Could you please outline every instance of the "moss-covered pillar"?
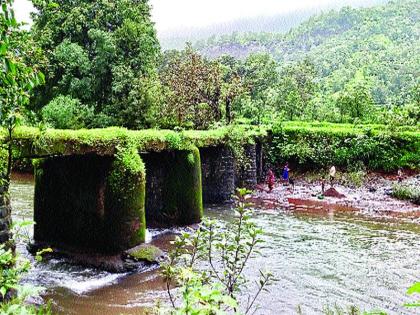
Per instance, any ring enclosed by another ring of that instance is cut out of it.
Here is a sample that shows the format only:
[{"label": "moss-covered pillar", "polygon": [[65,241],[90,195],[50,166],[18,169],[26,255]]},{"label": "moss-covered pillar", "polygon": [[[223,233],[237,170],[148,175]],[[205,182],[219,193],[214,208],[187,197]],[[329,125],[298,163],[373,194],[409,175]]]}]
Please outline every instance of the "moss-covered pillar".
[{"label": "moss-covered pillar", "polygon": [[116,253],[137,245],[145,240],[145,213],[144,209],[145,183],[144,165],[136,150],[129,148],[119,148],[115,157],[107,157],[92,155],[47,158],[39,161],[35,167],[35,196],[34,213],[35,224],[34,241],[69,250],[87,249],[99,253]]},{"label": "moss-covered pillar", "polygon": [[168,226],[187,225],[200,222],[203,213],[202,194],[201,171],[201,163],[199,151],[195,146],[189,150],[171,151],[144,154],[142,157],[146,165],[146,218],[148,226]]},{"label": "moss-covered pillar", "polygon": [[202,167],[203,203],[212,204],[222,203],[231,200],[235,190],[235,160],[232,151],[226,146],[218,146],[216,147],[200,148]]}]

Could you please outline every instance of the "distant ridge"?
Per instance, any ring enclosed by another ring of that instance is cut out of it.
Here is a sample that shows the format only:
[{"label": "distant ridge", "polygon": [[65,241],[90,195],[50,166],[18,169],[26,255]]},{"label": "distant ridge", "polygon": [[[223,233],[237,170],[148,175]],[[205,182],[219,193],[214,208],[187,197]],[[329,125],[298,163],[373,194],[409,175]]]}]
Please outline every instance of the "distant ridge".
[{"label": "distant ridge", "polygon": [[186,42],[195,42],[205,40],[213,36],[227,35],[232,33],[257,32],[269,32],[284,33],[314,15],[326,10],[339,9],[345,5],[349,5],[357,7],[366,7],[386,3],[388,0],[343,0],[329,5],[310,8],[303,10],[299,10],[283,14],[279,14],[271,16],[264,16],[249,18],[245,18],[225,23],[213,25],[207,27],[193,28],[184,28],[163,32],[158,35],[163,49],[182,49]]}]

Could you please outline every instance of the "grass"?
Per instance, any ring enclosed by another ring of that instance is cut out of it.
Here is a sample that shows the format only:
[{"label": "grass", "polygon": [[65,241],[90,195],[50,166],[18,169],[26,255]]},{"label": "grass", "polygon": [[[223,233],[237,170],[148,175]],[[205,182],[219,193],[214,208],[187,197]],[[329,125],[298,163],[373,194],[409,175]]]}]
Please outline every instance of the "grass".
[{"label": "grass", "polygon": [[[253,126],[244,126],[238,125],[205,131],[183,131],[179,132],[168,130],[159,130],[151,129],[134,131],[123,128],[116,127],[101,129],[62,130],[48,129],[42,131],[36,128],[30,127],[20,127],[15,129],[14,136],[14,140],[16,147],[20,149],[21,156],[28,156],[62,154],[77,154],[94,153],[102,155],[113,155],[118,144],[130,142],[134,144],[136,148],[140,151],[182,150],[191,148],[193,146],[202,147],[215,146],[221,144],[227,144],[233,139],[237,142],[238,136],[244,144],[254,142],[256,137],[264,136],[267,129]],[[6,133],[0,131],[0,141],[6,141]]]},{"label": "grass", "polygon": [[408,200],[418,205],[420,205],[420,188],[417,187],[413,185],[401,184],[397,184],[393,186],[392,196],[397,199],[404,200]]}]

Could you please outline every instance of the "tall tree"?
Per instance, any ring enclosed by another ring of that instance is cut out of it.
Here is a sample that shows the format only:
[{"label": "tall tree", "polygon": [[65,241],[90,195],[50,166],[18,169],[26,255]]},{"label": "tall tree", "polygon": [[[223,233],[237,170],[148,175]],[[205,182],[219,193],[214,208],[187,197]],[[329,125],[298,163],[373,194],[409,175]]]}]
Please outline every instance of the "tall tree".
[{"label": "tall tree", "polygon": [[12,139],[14,129],[19,122],[21,115],[29,101],[30,93],[34,87],[44,82],[44,77],[42,73],[37,70],[25,64],[24,60],[27,49],[22,49],[22,45],[17,45],[16,39],[21,38],[21,32],[15,18],[12,8],[13,0],[4,0],[0,10],[0,107],[0,125],[8,130],[6,147],[0,147],[0,155],[7,154],[6,164],[4,165],[4,155],[0,160],[1,184],[5,184],[7,189],[10,182],[10,178],[12,166]]},{"label": "tall tree", "polygon": [[162,83],[167,91],[167,100],[161,117],[167,127],[176,125],[186,127],[207,128],[210,123],[220,121],[222,117],[222,112],[220,106],[220,100],[222,89],[221,71],[219,63],[207,60],[194,51],[190,45],[188,45],[182,52],[170,51],[165,53],[160,71],[160,75]]},{"label": "tall tree", "polygon": [[277,69],[277,64],[270,54],[263,53],[256,54],[251,54],[246,60],[244,64],[243,76],[245,85],[249,91],[251,99],[251,102],[248,107],[247,114],[248,118],[252,118],[258,125],[262,122],[264,115],[269,115],[275,95],[274,85],[275,87],[278,83],[279,75]]},{"label": "tall tree", "polygon": [[365,75],[363,70],[358,70],[355,74],[353,78],[347,83],[343,90],[338,93],[337,102],[337,107],[339,108],[342,122],[348,118],[354,121],[356,119],[365,119],[369,113],[371,113],[373,109],[373,99],[371,93],[371,82],[370,78]]},{"label": "tall tree", "polygon": [[283,111],[285,115],[289,120],[293,120],[297,118],[301,118],[303,114],[308,108],[311,101],[317,92],[318,88],[316,80],[317,75],[314,64],[307,59],[292,65],[285,67],[281,73],[278,91],[279,90],[277,104],[278,108]]},{"label": "tall tree", "polygon": [[93,106],[98,117],[108,117],[95,124],[100,125],[114,124],[123,125],[132,128],[140,128],[150,125],[150,112],[160,99],[149,97],[157,81],[156,67],[160,49],[153,23],[150,18],[150,8],[147,0],[119,0],[109,1],[105,0],[93,1],[75,0],[71,1],[61,0],[33,0],[36,12],[33,16],[34,22],[33,29],[36,39],[46,53],[49,65],[44,69],[47,79],[47,84],[37,95],[33,105],[40,108],[56,97],[63,95],[80,100],[82,104]]}]

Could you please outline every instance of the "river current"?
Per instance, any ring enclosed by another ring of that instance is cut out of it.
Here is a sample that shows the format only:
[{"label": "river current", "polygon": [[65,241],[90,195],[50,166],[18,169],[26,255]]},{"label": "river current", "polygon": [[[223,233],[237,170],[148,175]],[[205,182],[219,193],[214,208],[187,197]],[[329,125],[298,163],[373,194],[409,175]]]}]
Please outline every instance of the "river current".
[{"label": "river current", "polygon": [[[368,218],[356,213],[346,213],[325,215],[306,213],[288,213],[280,210],[254,213],[253,219],[259,227],[263,228],[265,242],[260,249],[261,256],[252,258],[246,273],[251,279],[257,277],[259,268],[273,271],[277,280],[270,288],[270,292],[264,293],[259,300],[260,307],[256,314],[296,314],[299,306],[303,314],[322,314],[325,307],[356,305],[365,310],[381,309],[390,314],[416,314],[416,310],[404,308],[403,304],[414,299],[406,295],[406,289],[416,281],[420,281],[420,225],[388,219]],[[55,259],[37,264],[23,280],[45,288],[44,299],[52,301],[53,310],[60,314],[97,315],[114,314],[143,314],[159,300],[166,301],[166,296],[158,269],[147,267],[134,274],[114,274],[69,264],[63,260]],[[33,219],[33,178],[17,176],[13,181],[11,191],[14,220]],[[227,206],[206,208],[206,215],[224,221],[232,219],[232,210]],[[151,230],[148,237],[163,246],[167,246],[172,235],[167,231]],[[18,246],[19,251],[31,259],[24,246]]]}]

